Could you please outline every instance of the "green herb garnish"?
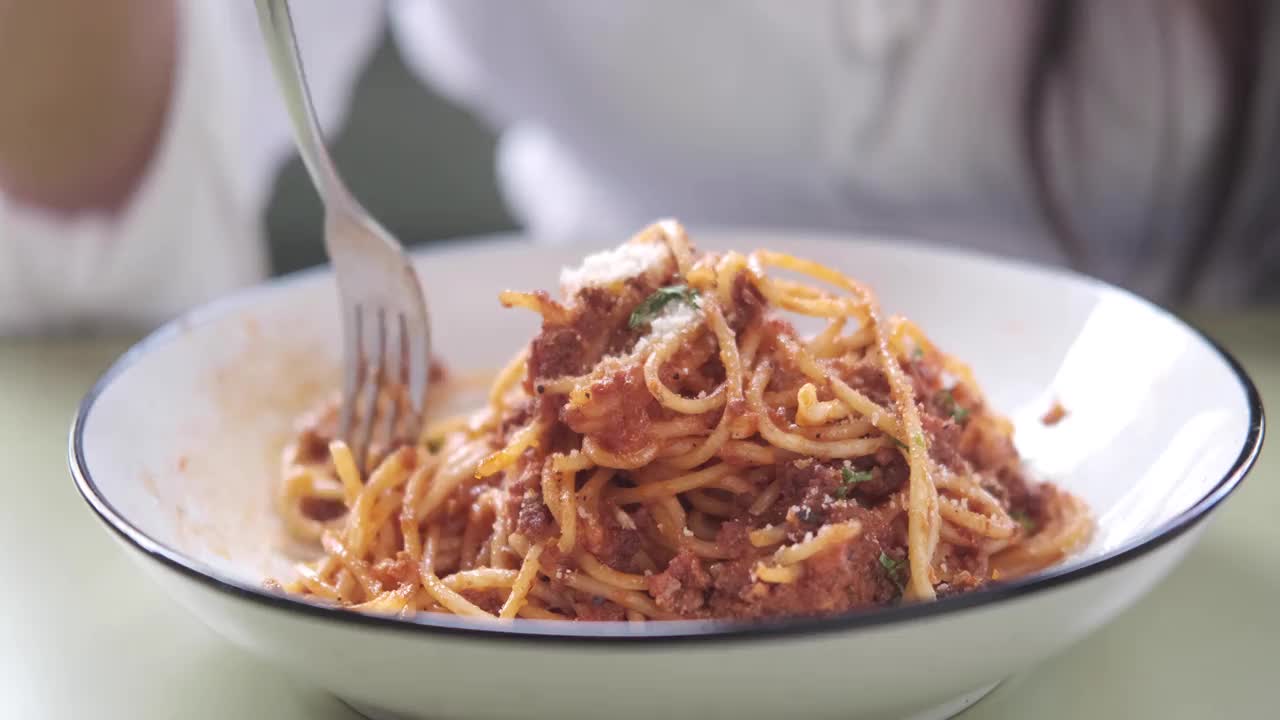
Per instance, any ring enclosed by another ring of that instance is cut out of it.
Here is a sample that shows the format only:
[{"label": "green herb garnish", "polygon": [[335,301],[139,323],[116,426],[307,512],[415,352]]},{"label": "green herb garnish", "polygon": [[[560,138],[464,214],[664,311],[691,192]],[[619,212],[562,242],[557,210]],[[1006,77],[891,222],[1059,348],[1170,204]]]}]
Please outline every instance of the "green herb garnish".
[{"label": "green herb garnish", "polygon": [[939,392],[935,399],[937,403],[945,413],[949,414],[958,424],[964,424],[969,415],[970,411],[957,403],[951,390],[947,389]]},{"label": "green herb garnish", "polygon": [[834,497],[838,499],[844,499],[848,496],[852,485],[871,480],[873,477],[871,471],[862,471],[854,470],[847,466],[841,467],[841,479],[842,485],[835,490]]},{"label": "green herb garnish", "polygon": [[923,434],[917,433],[913,435],[913,440],[916,445],[922,448],[926,446],[925,440]]},{"label": "green herb garnish", "polygon": [[879,563],[886,573],[888,577],[894,584],[900,593],[905,589],[901,576],[903,570],[906,563],[892,558],[882,551],[879,556]]},{"label": "green herb garnish", "polygon": [[869,471],[856,471],[847,466],[842,468],[842,480],[846,485],[869,481],[872,479],[872,473]]},{"label": "green herb garnish", "polygon": [[1027,533],[1034,533],[1036,528],[1036,523],[1034,519],[1029,516],[1026,512],[1020,511],[1013,511],[1009,515],[1022,526]]},{"label": "green herb garnish", "polygon": [[905,449],[907,446],[902,442],[895,437],[890,436],[890,438],[897,447]]},{"label": "green herb garnish", "polygon": [[911,356],[913,360],[919,360],[923,359],[924,355],[924,351],[922,347],[916,346],[912,352]]},{"label": "green herb garnish", "polygon": [[639,304],[631,314],[628,323],[628,328],[633,329],[649,323],[669,304],[676,301],[683,301],[695,308],[699,307],[697,291],[682,284],[660,288]]}]

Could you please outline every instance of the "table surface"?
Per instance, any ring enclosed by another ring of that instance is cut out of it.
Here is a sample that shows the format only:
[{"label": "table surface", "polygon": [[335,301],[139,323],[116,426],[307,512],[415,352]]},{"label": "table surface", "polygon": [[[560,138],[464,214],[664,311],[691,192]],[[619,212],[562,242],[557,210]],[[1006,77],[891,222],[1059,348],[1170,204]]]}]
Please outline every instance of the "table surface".
[{"label": "table surface", "polygon": [[[77,402],[99,373],[130,343],[127,339],[0,340],[0,516],[0,576],[7,580],[0,604],[0,717],[194,718],[246,717],[352,719],[358,716],[324,691],[300,684],[219,638],[157,590],[114,544],[75,491],[65,466],[66,431]],[[1230,718],[1275,717],[1276,648],[1280,633],[1280,454],[1266,453],[1241,488],[1215,515],[1201,542],[1163,584],[1131,610],[1063,654],[1017,676],[964,714],[964,719],[1097,717]],[[1280,309],[1194,319],[1240,358],[1271,405],[1280,409]]]}]

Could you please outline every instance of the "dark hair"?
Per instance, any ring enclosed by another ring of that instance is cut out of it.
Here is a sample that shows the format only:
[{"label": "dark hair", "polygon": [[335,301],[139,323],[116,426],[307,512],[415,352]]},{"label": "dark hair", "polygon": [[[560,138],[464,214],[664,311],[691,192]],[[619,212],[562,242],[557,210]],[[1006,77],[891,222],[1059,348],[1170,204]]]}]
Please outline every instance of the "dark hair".
[{"label": "dark hair", "polygon": [[[1259,83],[1267,0],[1196,0],[1196,5],[1217,52],[1223,80],[1223,104],[1219,113],[1221,124],[1201,186],[1205,194],[1201,216],[1193,223],[1190,244],[1176,269],[1171,288],[1171,299],[1184,302],[1194,296],[1204,270],[1223,243],[1234,198],[1241,189],[1259,95]],[[1022,99],[1020,125],[1024,152],[1028,162],[1033,195],[1045,220],[1073,267],[1089,270],[1092,262],[1057,194],[1049,170],[1045,107],[1051,82],[1069,72],[1082,13],[1089,5],[1071,0],[1044,0],[1038,9],[1030,46],[1031,50]]]}]

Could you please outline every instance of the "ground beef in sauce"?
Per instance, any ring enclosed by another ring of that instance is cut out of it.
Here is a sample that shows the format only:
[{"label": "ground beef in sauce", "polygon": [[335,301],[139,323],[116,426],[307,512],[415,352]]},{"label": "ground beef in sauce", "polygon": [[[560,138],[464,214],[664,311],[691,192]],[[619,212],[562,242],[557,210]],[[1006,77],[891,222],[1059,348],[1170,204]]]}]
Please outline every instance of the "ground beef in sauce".
[{"label": "ground beef in sauce", "polygon": [[921,413],[922,426],[929,439],[929,452],[934,461],[955,472],[965,472],[968,463],[960,451],[960,442],[963,428],[950,417],[942,417],[929,413]]},{"label": "ground beef in sauce", "polygon": [[493,614],[497,614],[501,608],[506,598],[506,593],[500,590],[490,589],[483,590],[469,589],[461,593],[465,598],[481,608]]},{"label": "ground beef in sauce", "polygon": [[[877,504],[871,506],[854,496],[836,500],[832,495],[842,484],[840,466],[805,460],[780,465],[775,470],[785,483],[781,496],[765,517],[744,516],[721,523],[715,544],[730,558],[721,560],[702,559],[687,550],[677,554],[665,571],[649,577],[648,586],[660,608],[686,617],[760,617],[821,614],[892,602],[898,595],[900,578],[889,577],[880,561],[882,551],[896,557],[905,556],[905,513],[882,492],[905,481],[905,465],[898,469],[890,459],[888,480],[877,473]],[[858,538],[814,557],[805,562],[805,574],[794,583],[782,585],[755,581],[753,572],[758,562],[768,559],[774,548],[757,549],[749,542],[749,529],[770,522],[786,526],[788,543],[800,542],[824,524],[857,521],[863,529]]]},{"label": "ground beef in sauce", "polygon": [[[713,617],[758,618],[776,616],[825,614],[892,602],[899,594],[898,586],[881,565],[879,556],[888,549],[898,554],[905,543],[905,534],[898,521],[901,512],[889,504],[874,510],[861,507],[850,501],[839,501],[827,505],[828,522],[855,520],[862,524],[862,534],[854,540],[814,556],[805,562],[804,576],[792,584],[773,584],[755,581],[752,572],[755,566],[768,552],[712,564],[708,569],[712,582],[712,591],[702,614]],[[801,536],[808,531],[795,528],[794,533]]]},{"label": "ground beef in sauce", "polygon": [[1053,426],[1064,420],[1068,413],[1064,406],[1056,400],[1047,412],[1041,418],[1041,423],[1046,426]]},{"label": "ground beef in sauce", "polygon": [[752,324],[764,313],[766,300],[747,273],[740,273],[734,278],[732,292],[734,303],[726,317],[726,320],[735,333]]},{"label": "ground beef in sauce", "polygon": [[578,620],[587,621],[611,621],[616,622],[626,620],[627,618],[625,609],[617,604],[599,598],[574,603],[573,607]]},{"label": "ground beef in sauce", "polygon": [[972,465],[978,472],[995,472],[1001,469],[1018,465],[1019,459],[1012,440],[1004,435],[990,432],[977,423],[970,422],[966,424],[958,445],[959,451]]},{"label": "ground beef in sauce", "polygon": [[635,567],[634,560],[641,547],[641,540],[638,530],[622,527],[614,513],[605,512],[599,515],[592,513],[581,519],[578,526],[578,541],[601,562],[613,568],[626,572],[636,572],[640,569]]},{"label": "ground beef in sauce", "polygon": [[588,366],[583,353],[584,343],[580,334],[572,327],[545,327],[532,343],[528,364],[529,368],[528,377],[535,381],[582,374]]},{"label": "ground beef in sauce", "polygon": [[734,557],[740,557],[753,550],[749,540],[749,527],[746,522],[738,520],[728,520],[721,524],[716,537],[716,545],[725,552]]},{"label": "ground beef in sauce", "polygon": [[870,460],[864,458],[851,462],[852,469],[868,471],[872,474],[870,480],[856,483],[853,487],[852,496],[863,504],[878,504],[903,488],[908,482],[910,471],[908,464],[900,452],[893,448],[884,447],[877,450]]},{"label": "ground beef in sauce", "polygon": [[[608,451],[623,453],[639,450],[650,442],[649,429],[651,415],[657,413],[658,405],[645,385],[642,368],[632,366],[604,378],[592,386],[584,404],[579,407],[567,407],[562,414],[563,422],[575,432],[590,435]],[[601,411],[602,406],[609,411]]]},{"label": "ground beef in sauce", "polygon": [[381,561],[372,568],[372,575],[382,583],[384,587],[395,588],[415,580],[419,571],[418,565],[408,553],[402,550],[398,552],[394,559],[388,558]]},{"label": "ground beef in sauce", "polygon": [[571,304],[571,316],[567,325],[544,322],[542,330],[531,343],[527,377],[528,390],[533,393],[538,382],[568,376],[584,375],[605,356],[617,354],[633,345],[640,336],[640,330],[629,327],[627,319],[634,308],[660,286],[660,280],[641,276],[626,281],[623,292],[619,294],[602,288],[586,287],[578,291]]},{"label": "ground beef in sauce", "polygon": [[833,365],[838,375],[854,389],[859,391],[875,402],[883,407],[889,407],[891,403],[891,394],[889,384],[883,372],[874,360],[868,359],[849,360],[842,358],[836,361]]},{"label": "ground beef in sauce", "polygon": [[696,616],[706,603],[706,592],[712,585],[712,579],[702,565],[702,560],[688,550],[683,550],[674,557],[663,572],[648,576],[647,581],[649,591],[659,608],[684,616]]},{"label": "ground beef in sauce", "polygon": [[528,491],[522,496],[516,524],[516,531],[534,542],[550,538],[554,533],[554,527],[553,520],[540,495],[532,491]]},{"label": "ground beef in sauce", "polygon": [[872,479],[845,485],[843,462],[821,462],[811,459],[803,459],[780,465],[775,471],[782,484],[779,500],[765,515],[765,521],[773,523],[791,520],[792,515],[803,526],[809,527],[834,522],[830,506],[842,494],[854,502],[869,506],[881,503],[905,486],[909,473],[907,463],[895,449],[883,448],[873,456],[852,461],[848,466],[851,471],[869,472]]},{"label": "ground beef in sauce", "polygon": [[506,489],[504,511],[512,531],[524,535],[532,542],[549,538],[555,531],[554,522],[549,511],[543,502],[541,493],[540,462],[530,462],[534,452],[529,450],[521,461],[521,471]]},{"label": "ground beef in sauce", "polygon": [[300,511],[308,518],[320,522],[326,522],[342,516],[347,512],[346,504],[340,500],[331,500],[313,497],[304,497],[300,504]]}]

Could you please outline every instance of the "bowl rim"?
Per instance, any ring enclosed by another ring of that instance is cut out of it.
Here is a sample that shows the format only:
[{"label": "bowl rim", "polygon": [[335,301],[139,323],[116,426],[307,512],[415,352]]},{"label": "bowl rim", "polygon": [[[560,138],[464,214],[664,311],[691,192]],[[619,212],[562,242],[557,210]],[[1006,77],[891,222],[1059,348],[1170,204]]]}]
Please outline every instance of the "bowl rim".
[{"label": "bowl rim", "polygon": [[[1051,275],[1104,292],[1119,293],[1182,327],[1215,351],[1244,391],[1249,417],[1241,448],[1229,469],[1201,498],[1160,526],[1104,554],[1083,563],[1057,567],[1028,577],[929,602],[860,610],[829,617],[780,619],[760,621],[653,621],[642,624],[622,622],[579,623],[520,619],[504,621],[476,620],[441,614],[420,614],[413,618],[363,613],[323,604],[228,577],[204,562],[147,535],[118,511],[96,486],[84,452],[84,427],[100,394],[151,349],[175,339],[190,329],[214,320],[268,292],[279,291],[330,271],[324,265],[283,276],[230,294],[186,312],[151,332],[118,357],[92,386],[80,404],[69,431],[69,470],[78,491],[101,522],[130,548],[165,567],[221,593],[274,610],[366,629],[506,642],[563,643],[586,646],[726,642],[877,629],[1006,603],[1095,575],[1148,554],[1193,528],[1238,487],[1258,459],[1265,434],[1265,414],[1259,390],[1235,356],[1202,330],[1164,308],[1129,291],[1081,273],[973,250],[913,240],[820,231],[757,228],[715,228],[698,234],[736,233],[740,237],[787,234],[900,251],[936,253],[1023,272],[1030,271]],[[524,238],[520,233],[505,232],[458,237],[414,250],[415,256],[500,249]],[[571,245],[585,251],[595,246]]]}]

